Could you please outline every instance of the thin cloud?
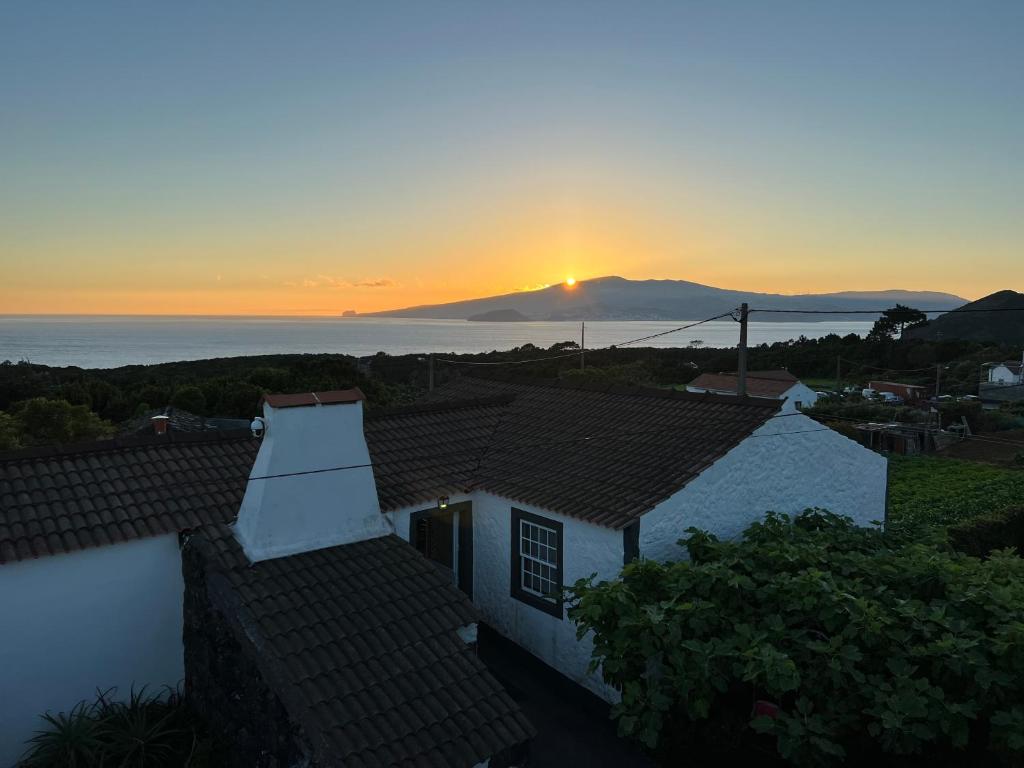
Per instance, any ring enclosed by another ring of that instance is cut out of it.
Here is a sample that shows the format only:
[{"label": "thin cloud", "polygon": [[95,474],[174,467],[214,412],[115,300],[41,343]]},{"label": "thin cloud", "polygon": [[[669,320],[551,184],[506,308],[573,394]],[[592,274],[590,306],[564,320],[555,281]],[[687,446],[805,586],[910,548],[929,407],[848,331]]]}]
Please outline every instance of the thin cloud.
[{"label": "thin cloud", "polygon": [[345,288],[386,288],[393,287],[397,284],[389,278],[366,279],[354,281],[341,279],[327,275],[319,274],[312,278],[304,278],[301,282],[289,281],[282,284],[288,287],[300,287],[313,289],[320,288],[340,289]]}]

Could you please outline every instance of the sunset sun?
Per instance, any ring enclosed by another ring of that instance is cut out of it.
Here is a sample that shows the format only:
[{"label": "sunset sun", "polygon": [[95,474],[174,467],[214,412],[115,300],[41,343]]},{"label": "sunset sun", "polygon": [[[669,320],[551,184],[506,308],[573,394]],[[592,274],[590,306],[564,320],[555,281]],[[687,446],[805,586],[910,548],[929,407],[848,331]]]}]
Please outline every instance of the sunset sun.
[{"label": "sunset sun", "polygon": [[571,288],[575,287],[577,280],[573,277],[567,277],[565,281],[566,287]]}]

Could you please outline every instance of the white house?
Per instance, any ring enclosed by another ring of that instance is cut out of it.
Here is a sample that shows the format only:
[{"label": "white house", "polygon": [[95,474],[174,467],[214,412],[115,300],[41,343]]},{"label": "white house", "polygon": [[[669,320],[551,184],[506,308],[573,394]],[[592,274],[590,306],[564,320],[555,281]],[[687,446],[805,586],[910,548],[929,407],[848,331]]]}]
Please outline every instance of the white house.
[{"label": "white house", "polygon": [[1020,361],[1007,361],[988,364],[988,383],[996,385],[1019,385],[1024,383],[1024,360]]},{"label": "white house", "polygon": [[[0,458],[0,604],[7,628],[0,640],[0,691],[0,762],[14,759],[42,711],[67,709],[99,687],[174,684],[181,679],[216,731],[235,739],[237,765],[266,752],[318,766],[340,765],[373,755],[378,764],[508,765],[531,738],[532,726],[471,652],[478,617],[563,674],[610,700],[616,695],[588,667],[591,645],[577,639],[558,590],[592,574],[611,579],[634,557],[676,559],[684,554],[676,542],[691,525],[732,537],[768,510],[793,513],[817,505],[867,524],[885,515],[885,459],[801,414],[782,412],[780,400],[618,387],[515,383],[463,378],[440,390],[432,403],[364,416],[359,391],[266,397],[260,439],[245,433],[176,435]],[[385,700],[370,701],[363,691],[384,690]]]},{"label": "white house", "polygon": [[[775,370],[771,371],[750,371],[747,376],[747,392],[748,396],[778,399],[783,401],[782,412],[786,413],[799,412],[801,408],[813,405],[819,396],[815,391],[808,387],[786,370]],[[738,375],[734,373],[705,373],[700,375],[687,385],[687,391],[698,393],[708,392],[726,395],[736,395],[738,391]]]}]

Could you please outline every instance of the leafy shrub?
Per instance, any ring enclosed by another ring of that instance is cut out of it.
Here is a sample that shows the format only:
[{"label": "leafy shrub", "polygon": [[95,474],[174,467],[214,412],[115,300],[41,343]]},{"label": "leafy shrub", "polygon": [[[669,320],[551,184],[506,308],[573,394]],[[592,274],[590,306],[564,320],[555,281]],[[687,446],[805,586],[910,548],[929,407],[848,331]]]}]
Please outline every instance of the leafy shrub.
[{"label": "leafy shrub", "polygon": [[947,532],[951,545],[960,552],[977,557],[984,557],[994,550],[1011,547],[1016,549],[1018,553],[1024,553],[1024,508],[1016,508],[983,514],[949,527]]},{"label": "leafy shrub", "polygon": [[116,699],[113,690],[97,693],[96,701],[79,703],[67,713],[43,714],[46,727],[29,740],[28,748],[18,768],[90,768],[94,766],[115,766],[119,768],[202,768],[215,765],[213,744],[202,735],[201,725],[179,692],[168,688],[163,695],[147,695],[145,689],[131,691],[126,701]]},{"label": "leafy shrub", "polygon": [[794,519],[774,514],[748,528],[741,540],[727,542],[693,529],[684,543],[691,560],[667,564],[640,560],[626,567],[617,581],[597,583],[582,579],[569,591],[571,619],[577,623],[579,636],[594,632],[593,663],[623,695],[613,711],[621,734],[640,738],[668,765],[690,760],[701,733],[721,731],[736,748],[766,737],[784,759],[800,766],[881,763],[895,755],[903,766],[908,755],[933,764],[1009,764],[1024,748],[1024,560],[1002,551],[983,561],[922,543],[896,544],[878,530],[855,527],[849,519],[810,509]]}]

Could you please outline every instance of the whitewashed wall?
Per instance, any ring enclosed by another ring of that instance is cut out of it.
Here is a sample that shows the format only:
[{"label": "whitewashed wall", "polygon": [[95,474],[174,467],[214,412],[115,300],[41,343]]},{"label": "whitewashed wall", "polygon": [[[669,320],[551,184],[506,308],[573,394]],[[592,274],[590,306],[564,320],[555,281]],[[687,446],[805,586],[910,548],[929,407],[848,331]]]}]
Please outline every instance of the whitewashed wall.
[{"label": "whitewashed wall", "polygon": [[557,618],[511,597],[511,507],[555,520],[563,524],[563,582],[567,586],[594,573],[601,579],[613,579],[619,574],[623,563],[623,533],[619,531],[593,525],[539,508],[484,493],[474,493],[474,602],[489,625],[571,679],[609,700],[614,700],[616,693],[602,681],[599,675],[587,674],[593,644],[588,639],[576,640],[576,625],[566,617]]},{"label": "whitewashed wall", "polygon": [[1021,382],[1021,377],[1014,373],[1006,365],[997,365],[989,369],[989,375],[988,379],[990,383],[1009,384],[1015,384]]},{"label": "whitewashed wall", "polygon": [[801,382],[798,382],[785,392],[783,396],[784,401],[780,413],[794,413],[799,411],[795,403],[799,402],[803,408],[813,405],[819,397],[817,392]]},{"label": "whitewashed wall", "polygon": [[640,518],[640,555],[658,560],[679,559],[685,552],[676,543],[690,526],[706,530],[722,538],[735,537],[767,511],[795,513],[814,506],[849,516],[863,526],[884,518],[887,478],[886,459],[803,415],[774,417],[684,488]]},{"label": "whitewashed wall", "polygon": [[[559,619],[511,597],[511,508],[515,507],[562,523],[564,556],[563,579],[566,586],[595,572],[601,580],[617,577],[623,564],[623,533],[619,531],[592,525],[530,505],[520,503],[482,492],[452,497],[450,502],[471,501],[473,505],[474,553],[473,601],[487,624],[568,677],[608,700],[614,700],[618,693],[604,684],[599,675],[587,674],[593,644],[587,639],[577,641],[574,625],[567,617]],[[396,534],[408,540],[410,514],[431,507],[430,502],[387,514]]]},{"label": "whitewashed wall", "polygon": [[133,683],[156,692],[164,685],[177,685],[184,677],[182,637],[184,587],[177,536],[175,534],[0,566],[0,766],[11,766],[24,750],[23,742],[43,725],[38,716],[46,711],[67,711],[80,700],[94,698],[96,690],[116,686],[125,696]]},{"label": "whitewashed wall", "polygon": [[364,434],[361,402],[298,407],[274,408],[264,402],[266,430],[254,463],[234,528],[236,536],[252,562],[384,536],[387,530],[381,515],[368,449]]}]

